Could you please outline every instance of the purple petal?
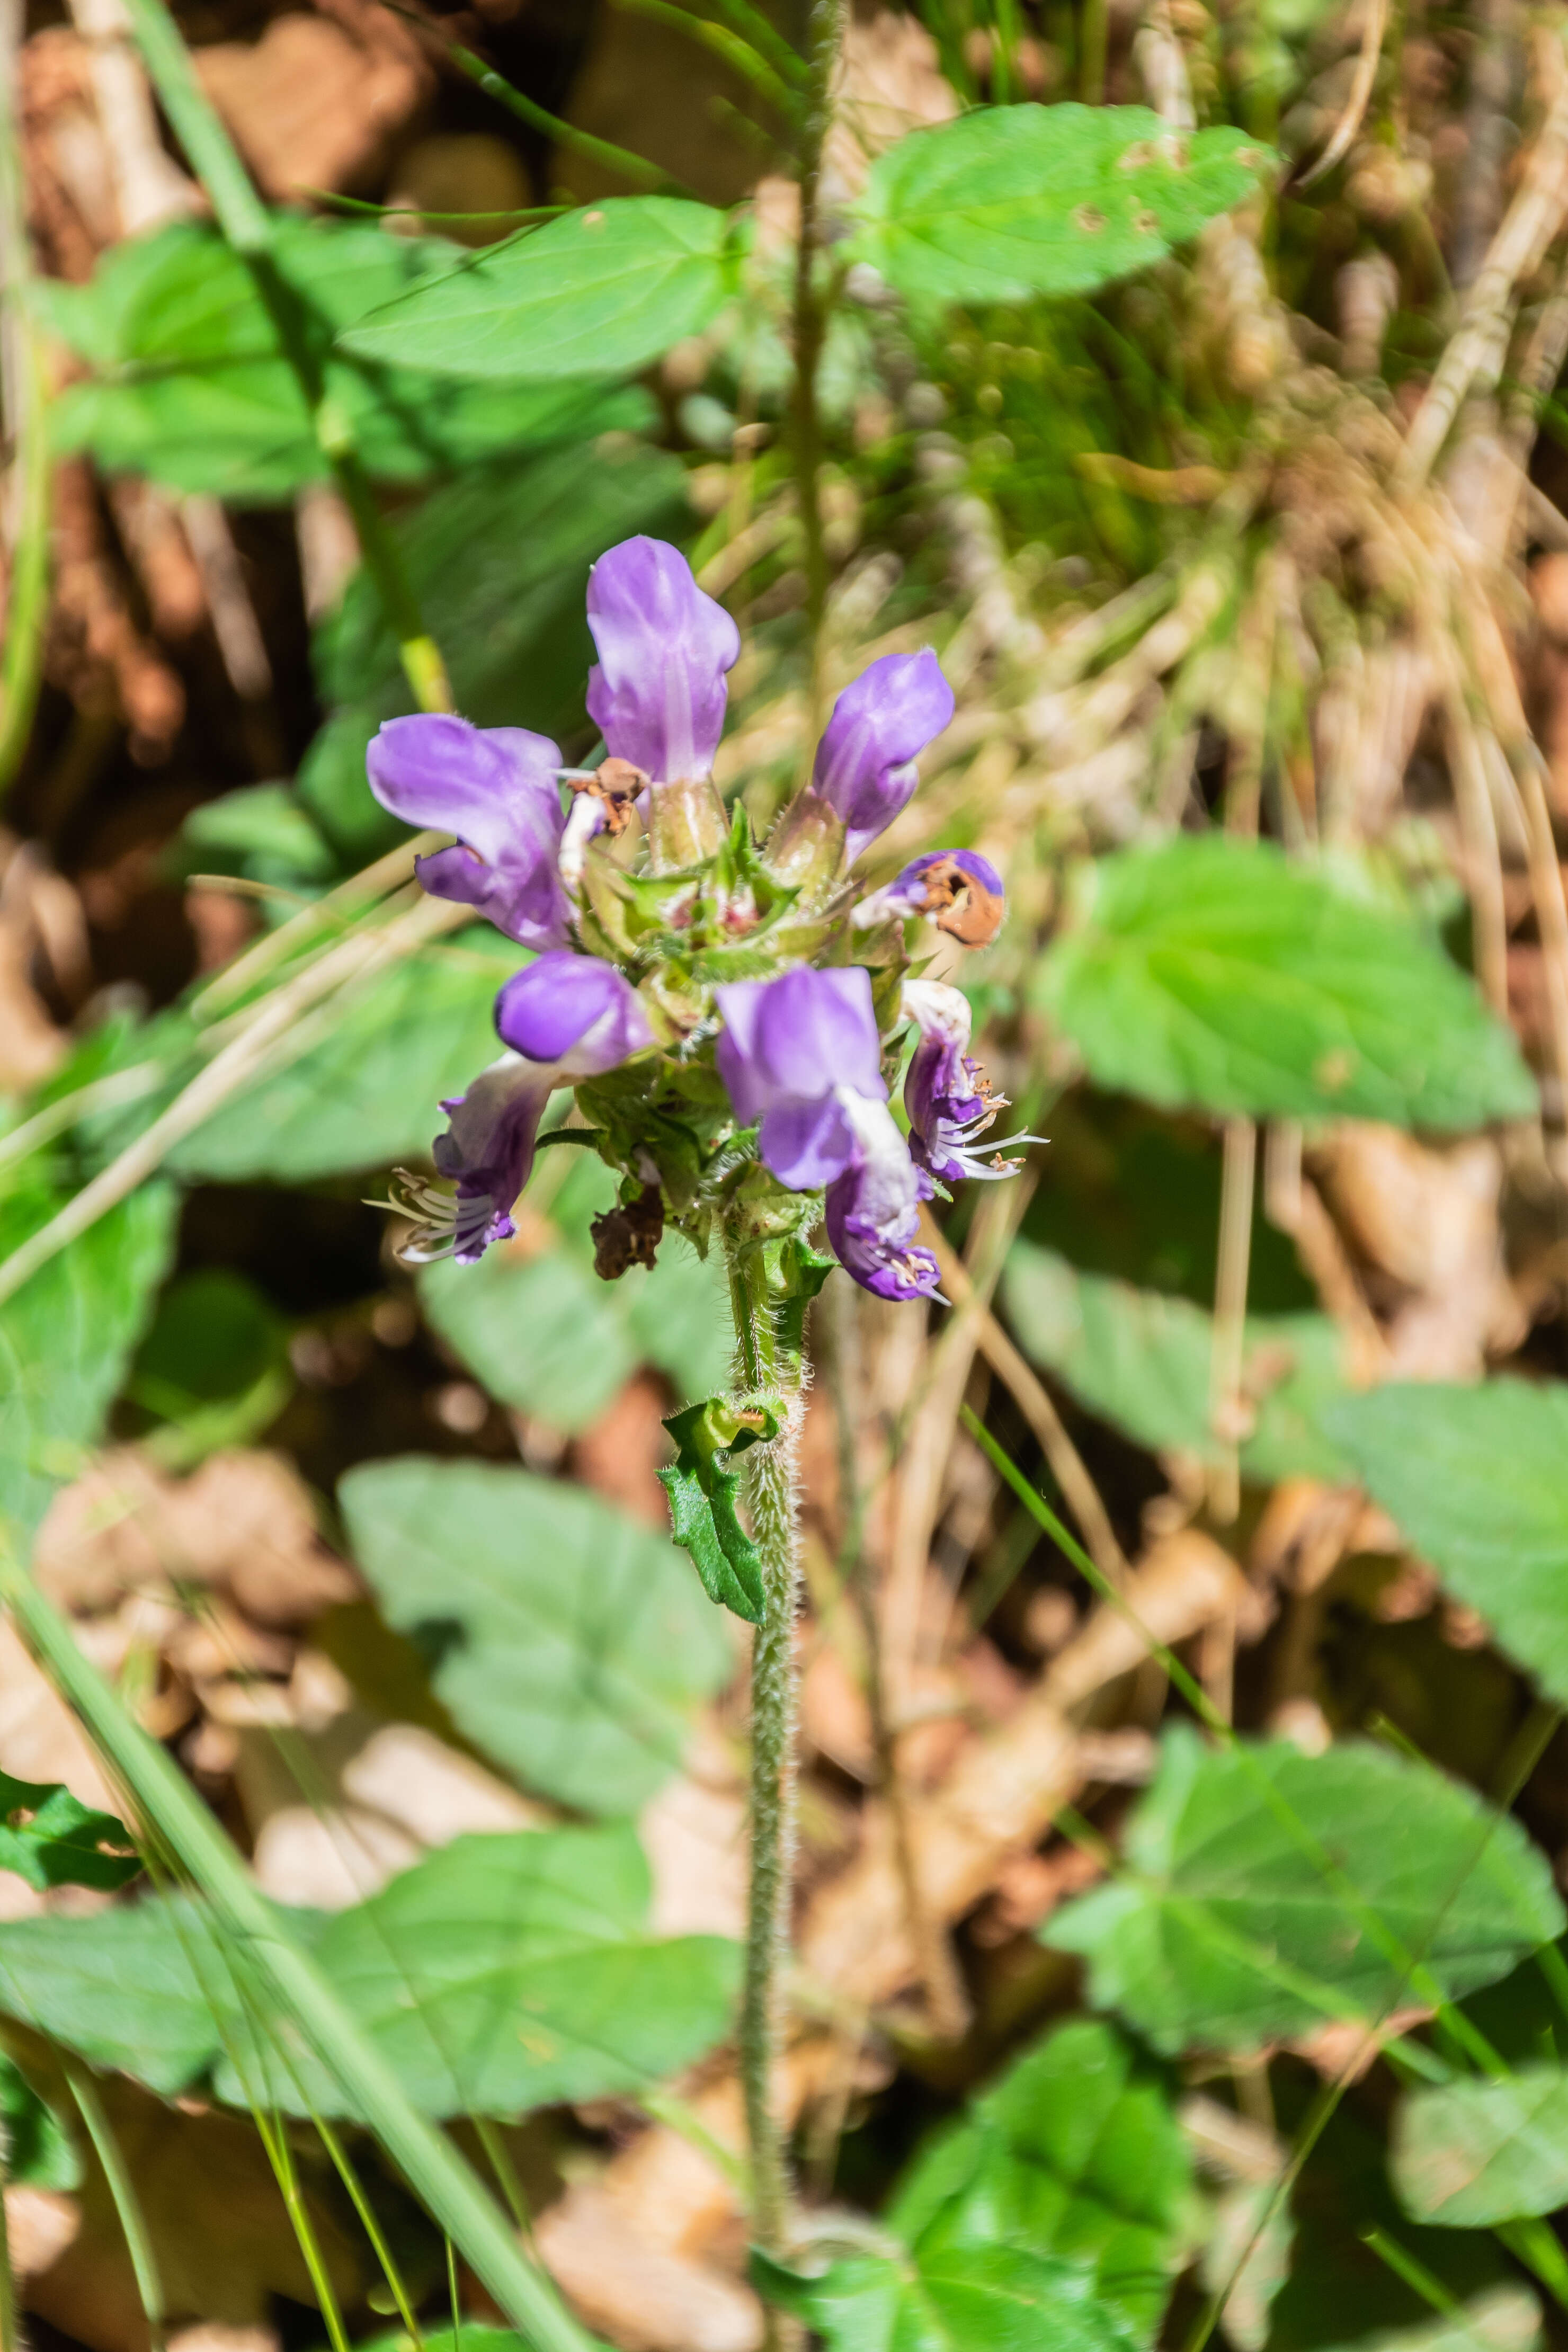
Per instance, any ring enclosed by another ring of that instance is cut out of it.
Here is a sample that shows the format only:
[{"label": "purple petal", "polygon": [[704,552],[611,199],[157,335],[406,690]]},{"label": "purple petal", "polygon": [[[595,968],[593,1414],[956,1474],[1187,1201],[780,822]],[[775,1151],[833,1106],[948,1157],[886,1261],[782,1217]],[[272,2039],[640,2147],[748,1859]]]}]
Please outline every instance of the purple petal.
[{"label": "purple petal", "polygon": [[434,1141],[433,1155],[439,1174],[456,1182],[453,1254],[459,1263],[474,1263],[492,1242],[510,1238],[515,1230],[510,1213],[531,1171],[539,1125],[551,1091],[553,1072],[544,1076],[509,1055],[481,1073],[463,1096],[442,1104],[448,1114],[448,1129]]},{"label": "purple petal", "polygon": [[514,861],[491,867],[461,844],[416,860],[416,877],[429,895],[471,906],[506,937],[537,950],[559,948],[569,939],[572,910],[552,854],[542,856],[531,866]]},{"label": "purple petal", "polygon": [[561,753],[551,740],[521,729],[479,730],[455,715],[433,714],[400,718],[384,722],[367,751],[367,776],[375,797],[388,811],[412,825],[453,831],[490,866],[501,866],[514,840],[519,814],[531,802],[546,795],[560,815],[559,793],[553,772],[561,766]]},{"label": "purple petal", "polygon": [[781,1183],[795,1191],[813,1190],[836,1179],[850,1165],[855,1150],[854,1132],[838,1100],[831,1096],[815,1102],[781,1102],[768,1108],[762,1118],[759,1142],[762,1160]]},{"label": "purple petal", "polygon": [[846,825],[847,853],[851,860],[890,823],[910,799],[919,781],[911,762],[952,719],[955,700],[933,652],[927,649],[915,656],[887,656],[870,665],[838,698],[817,750],[813,780],[816,790],[837,813]]},{"label": "purple petal", "polygon": [[629,761],[658,782],[708,775],[722,732],[726,704],[725,675],[738,656],[741,639],[733,619],[698,588],[685,558],[669,544],[640,535],[609,550],[594,567],[588,583],[587,618],[601,659],[589,677],[587,707],[612,755]]},{"label": "purple petal", "polygon": [[919,1200],[929,1196],[930,1181],[909,1163],[907,1182],[878,1157],[852,1167],[827,1188],[826,1219],[830,1244],[841,1265],[858,1284],[880,1297],[900,1302],[931,1296],[939,1288],[940,1270],[933,1254],[917,1244]]},{"label": "purple petal", "polygon": [[623,974],[604,960],[561,950],[544,954],[502,986],[496,1002],[496,1028],[505,1043],[531,1062],[562,1066],[564,1076],[587,1076],[605,1071],[654,1042],[643,1003]]},{"label": "purple petal", "polygon": [[787,1100],[816,1101],[838,1087],[885,1098],[869,974],[862,966],[823,970],[799,967],[769,982],[735,982],[716,989],[715,995],[726,1028],[718,1048],[719,1066],[740,1115],[751,1121],[771,1104]]}]

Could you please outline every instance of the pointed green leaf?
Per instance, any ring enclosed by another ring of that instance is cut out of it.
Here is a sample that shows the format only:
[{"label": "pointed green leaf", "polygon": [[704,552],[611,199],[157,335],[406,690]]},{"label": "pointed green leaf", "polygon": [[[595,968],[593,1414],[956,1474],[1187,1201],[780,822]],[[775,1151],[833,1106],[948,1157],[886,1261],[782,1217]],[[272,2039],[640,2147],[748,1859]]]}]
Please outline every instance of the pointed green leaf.
[{"label": "pointed green leaf", "polygon": [[1510,1033],[1489,1013],[1473,984],[1410,922],[1387,908],[1348,895],[1327,876],[1265,844],[1217,835],[1184,835],[1117,853],[1080,867],[1068,925],[1037,970],[1036,1002],[1078,1046],[1092,1080],[1167,1107],[1256,1117],[1359,1117],[1450,1131],[1533,1113],[1537,1090]]},{"label": "pointed green leaf", "polygon": [[123,1824],[110,1813],[84,1806],[62,1783],[36,1784],[0,1772],[0,1869],[13,1871],[39,1893],[68,1884],[113,1891],[139,1874],[142,1866]]},{"label": "pointed green leaf", "polygon": [[951,122],[902,137],[875,161],[859,209],[863,224],[853,247],[907,295],[960,303],[1010,302],[1036,294],[1084,292],[1149,266],[1249,194],[1275,160],[1268,150],[1229,125],[1178,134],[1147,108],[1017,104],[974,110]]},{"label": "pointed green leaf", "polygon": [[[1055,1914],[1043,1934],[1051,1947],[1085,1955],[1095,2005],[1116,2010],[1164,2052],[1202,2045],[1241,2053],[1314,2030],[1332,2017],[1379,2020],[1405,1994],[1408,1972],[1400,1954],[1417,1956],[1448,1999],[1498,1979],[1526,1951],[1559,1934],[1563,1916],[1548,1864],[1517,1822],[1429,1767],[1357,1741],[1312,1758],[1282,1742],[1208,1749],[1189,1727],[1166,1734],[1158,1777],[1133,1813],[1125,1840],[1125,1874]],[[1281,1803],[1354,1893],[1342,1892],[1276,1810]],[[1369,1911],[1381,1924],[1382,1938],[1366,1925]]]},{"label": "pointed green leaf", "polygon": [[688,336],[702,332],[733,290],[726,214],[700,204],[667,197],[624,197],[579,209],[499,248],[492,248],[374,312],[342,336],[339,348],[362,360],[458,376],[518,383],[634,374]]}]

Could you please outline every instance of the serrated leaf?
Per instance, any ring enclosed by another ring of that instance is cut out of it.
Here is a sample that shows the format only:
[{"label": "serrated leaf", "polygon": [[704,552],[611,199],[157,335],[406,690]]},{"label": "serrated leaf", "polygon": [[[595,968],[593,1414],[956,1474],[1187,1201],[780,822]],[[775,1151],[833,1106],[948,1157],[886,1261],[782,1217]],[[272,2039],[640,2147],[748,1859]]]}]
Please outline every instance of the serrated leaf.
[{"label": "serrated leaf", "polygon": [[[653,1938],[646,1931],[648,1871],[629,1827],[464,1836],[401,1874],[369,1902],[335,1915],[293,1913],[290,1923],[411,2096],[427,2114],[515,2116],[543,2103],[641,2089],[694,2060],[727,2030],[736,1974],[736,1948],[715,1937]],[[184,1896],[157,1896],[80,1919],[46,1917],[0,1924],[0,2011],[47,2034],[102,2068],[127,2072],[167,2097],[212,2083],[219,2097],[242,2105],[259,2095],[293,2114],[343,2112],[336,2087],[286,2019],[270,2021],[239,1949],[227,1944],[203,1908]]]},{"label": "serrated leaf", "polygon": [[262,1178],[295,1183],[427,1156],[432,1139],[444,1125],[441,1099],[459,1094],[500,1050],[492,1022],[495,992],[524,960],[523,952],[486,927],[464,932],[449,945],[424,950],[373,980],[344,1009],[326,1008],[301,1024],[308,1048],[229,1100],[170,1156],[174,1172],[210,1181],[235,1182]]},{"label": "serrated leaf", "polygon": [[1185,835],[1110,855],[1079,869],[1070,923],[1038,967],[1035,1001],[1077,1045],[1094,1081],[1170,1108],[1195,1108],[1227,1116],[1370,1118],[1447,1131],[1532,1114],[1537,1091],[1510,1033],[1489,1014],[1470,981],[1397,914],[1344,895],[1326,876],[1268,845],[1215,835]]},{"label": "serrated leaf", "polygon": [[984,2242],[943,2244],[907,2258],[868,2252],[842,2256],[817,2277],[802,2276],[753,2253],[752,2276],[768,2299],[807,2320],[830,2352],[1131,2352],[1139,2340],[1095,2294],[1093,2273],[1079,2266]]},{"label": "serrated leaf", "polygon": [[[247,265],[207,222],[181,222],[110,249],[86,287],[41,286],[37,299],[48,324],[94,367],[90,376],[68,387],[50,413],[58,447],[89,452],[105,470],[141,473],[184,491],[213,493],[231,502],[276,502],[331,476],[295,369],[286,358]],[[394,238],[376,226],[281,215],[274,223],[273,260],[300,301],[306,341],[323,366],[326,393],[348,419],[367,470],[386,480],[413,481],[529,446],[641,423],[642,398],[577,385],[518,394],[332,353],[333,335],[411,286],[444,276],[461,252],[439,238]]]},{"label": "serrated leaf", "polygon": [[1113,2027],[1083,2019],[1059,2026],[1017,2060],[995,2085],[974,2102],[968,2117],[936,2138],[911,2165],[889,2210],[889,2225],[903,2241],[919,2245],[930,2231],[976,2241],[990,2239],[1088,2267],[1099,2295],[1145,2337],[1157,2329],[1182,2253],[1182,2229],[1191,2175],[1185,2143],[1162,2084]]},{"label": "serrated leaf", "polygon": [[[1309,2033],[1334,2016],[1381,2020],[1407,1991],[1401,1953],[1415,1956],[1450,2000],[1503,1976],[1523,1953],[1560,1933],[1563,1916],[1547,1862],[1515,1822],[1431,1768],[1357,1741],[1312,1758],[1284,1743],[1248,1743],[1209,1750],[1187,1727],[1168,1731],[1156,1780],[1131,1816],[1125,1840],[1126,1874],[1056,1913],[1043,1933],[1047,1945],[1086,1956],[1095,2006],[1114,2009],[1163,2052],[1199,2045],[1245,2053],[1283,2037]],[[1343,1895],[1303,1846],[1302,1835],[1331,1857],[1357,1899]],[[1282,1801],[1303,1834],[1289,1830],[1274,1807]],[[1373,1913],[1393,1950],[1365,1923]]]},{"label": "serrated leaf", "polygon": [[363,360],[510,383],[635,374],[684,338],[703,331],[734,289],[727,260],[728,215],[701,204],[665,197],[623,197],[575,211],[499,248],[490,249],[364,319],[341,338],[340,348]]},{"label": "serrated leaf", "polygon": [[[26,1536],[35,1529],[58,1481],[78,1473],[82,1450],[95,1442],[146,1321],[171,1254],[178,1194],[166,1183],[142,1186],[43,1267],[0,1307],[0,1516]],[[12,1231],[6,1241],[16,1247],[23,1234]]]},{"label": "serrated leaf", "polygon": [[122,1822],[108,1812],[84,1806],[62,1783],[33,1783],[0,1771],[0,1869],[14,1872],[38,1893],[70,1884],[106,1891],[119,1888],[139,1874],[142,1865]]},{"label": "serrated leaf", "polygon": [[1500,1379],[1471,1386],[1395,1382],[1349,1402],[1326,1414],[1327,1428],[1369,1488],[1456,1598],[1477,1609],[1495,1630],[1498,1643],[1556,1700],[1568,1702],[1568,1384]]},{"label": "serrated leaf", "polygon": [[408,1457],[356,1467],[338,1489],[353,1549],[392,1624],[439,1645],[433,1686],[464,1733],[534,1790],[590,1813],[630,1814],[678,1768],[693,1705],[723,1685],[731,1668],[727,1641],[672,1545],[588,1492],[510,1467]]},{"label": "serrated leaf", "polygon": [[1458,2229],[1480,2228],[1516,2218],[1551,2214],[1568,2203],[1568,2073],[1558,2065],[1539,2064],[1499,2079],[1462,2080],[1406,2094],[1396,2114],[1389,2159],[1394,2185],[1406,2211],[1416,2221]]},{"label": "serrated leaf", "polygon": [[[1213,1318],[1187,1300],[1076,1270],[1060,1255],[1021,1240],[1011,1248],[1003,1276],[1003,1296],[1009,1321],[1030,1360],[1060,1378],[1082,1404],[1150,1450],[1181,1452],[1210,1463],[1225,1457],[1209,1419]],[[1239,1454],[1244,1476],[1263,1485],[1297,1474],[1332,1480],[1346,1476],[1346,1456],[1322,1433],[1317,1419],[1323,1407],[1344,1393],[1343,1339],[1337,1324],[1319,1314],[1248,1317],[1243,1359],[1242,1391],[1257,1407],[1256,1427]]]},{"label": "serrated leaf", "polygon": [[952,122],[914,131],[886,149],[871,167],[854,250],[909,296],[963,303],[1016,301],[1033,294],[1082,293],[1147,267],[1251,193],[1274,159],[1268,151],[1229,125],[1178,134],[1149,110],[1136,107],[1090,107],[1070,102],[1048,106],[1017,104],[972,110]]},{"label": "serrated leaf", "polygon": [[668,1496],[673,1540],[689,1552],[708,1598],[752,1624],[761,1623],[764,1600],[760,1558],[736,1517],[739,1474],[714,1472],[705,1484],[696,1472],[677,1464],[656,1472]]}]

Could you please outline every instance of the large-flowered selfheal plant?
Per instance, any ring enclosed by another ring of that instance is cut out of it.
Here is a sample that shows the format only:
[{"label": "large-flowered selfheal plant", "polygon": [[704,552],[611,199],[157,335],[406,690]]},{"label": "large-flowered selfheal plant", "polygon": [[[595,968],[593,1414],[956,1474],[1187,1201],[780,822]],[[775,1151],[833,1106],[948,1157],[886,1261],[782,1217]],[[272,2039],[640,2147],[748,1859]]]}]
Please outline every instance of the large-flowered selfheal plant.
[{"label": "large-flowered selfheal plant", "polygon": [[[917,756],[949,723],[954,700],[933,652],[877,659],[837,698],[805,783],[759,847],[743,808],[729,817],[711,778],[739,635],[672,546],[640,537],[611,550],[592,571],[586,611],[599,656],[585,698],[605,754],[593,770],[566,770],[555,745],[521,729],[479,730],[454,717],[401,718],[384,726],[368,756],[372,790],[399,817],[458,837],[418,866],[425,888],[468,905],[538,955],[498,995],[495,1024],[506,1051],[453,1102],[433,1151],[438,1181],[405,1176],[398,1204],[415,1225],[405,1254],[472,1261],[510,1234],[552,1092],[571,1087],[589,1139],[620,1177],[619,1204],[595,1223],[598,1270],[610,1278],[652,1258],[667,1225],[725,1256],[737,1334],[738,1392],[689,1406],[668,1423],[679,1452],[664,1475],[676,1528],[711,1596],[754,1622],[752,1931],[742,2039],[759,2210],[784,2198],[782,2158],[766,2098],[792,1727],[791,1622],[795,1604],[795,1454],[804,1311],[836,1264],[881,1298],[915,1302],[937,1295],[938,1262],[919,1239],[921,1202],[958,1180],[1012,1175],[1021,1163],[984,1140],[1004,1104],[970,1055],[970,1006],[957,989],[908,976],[910,940],[923,922],[976,947],[995,938],[1005,906],[1000,876],[974,852],[933,850],[869,893],[850,869],[914,794]],[[910,1030],[916,1035],[903,1093],[907,1134],[890,1106],[890,1087]],[[742,1526],[736,1457],[744,1457],[751,1528]]]}]

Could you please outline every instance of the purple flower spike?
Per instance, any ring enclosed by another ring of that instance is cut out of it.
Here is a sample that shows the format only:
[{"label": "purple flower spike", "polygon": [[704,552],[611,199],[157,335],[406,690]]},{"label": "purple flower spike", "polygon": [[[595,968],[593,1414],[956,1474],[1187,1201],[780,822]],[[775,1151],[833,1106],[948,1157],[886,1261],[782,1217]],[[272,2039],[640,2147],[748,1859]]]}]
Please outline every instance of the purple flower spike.
[{"label": "purple flower spike", "polygon": [[1005,914],[1005,891],[1001,877],[988,860],[974,851],[957,850],[928,853],[909,863],[892,883],[865,899],[855,908],[852,919],[858,929],[891,918],[924,917],[964,945],[979,948],[990,945],[998,934]]},{"label": "purple flower spike", "polygon": [[452,1255],[461,1264],[476,1263],[490,1244],[510,1238],[515,1232],[511,1211],[531,1171],[541,1118],[558,1074],[540,1069],[509,1054],[482,1072],[462,1097],[443,1102],[449,1126],[431,1148],[437,1169],[455,1192],[400,1169],[393,1198],[384,1205],[414,1220],[415,1231],[399,1253],[405,1260],[420,1264]]},{"label": "purple flower spike", "polygon": [[454,715],[402,717],[384,723],[367,752],[367,774],[373,792],[383,806],[409,824],[449,830],[461,836],[458,845],[416,861],[419,880],[428,893],[470,906],[518,943],[537,948],[559,947],[568,939],[572,909],[559,877],[558,857],[564,820],[556,776],[562,757],[553,742],[522,729],[479,730]]},{"label": "purple flower spike", "polygon": [[813,781],[816,791],[836,811],[846,825],[847,856],[851,860],[900,813],[918,784],[915,757],[950,723],[955,700],[933,652],[927,649],[915,656],[887,656],[871,664],[838,698],[816,751]]},{"label": "purple flower spike", "polygon": [[856,1159],[855,1107],[868,1102],[885,1109],[886,1092],[868,972],[859,966],[827,969],[795,968],[771,982],[733,982],[715,989],[725,1028],[716,1045],[716,1062],[741,1121],[759,1125],[761,1157],[780,1181],[794,1191],[810,1190],[839,1176]]},{"label": "purple flower spike", "polygon": [[652,1045],[654,1036],[644,1006],[631,984],[616,967],[597,958],[560,950],[544,954],[504,984],[496,1000],[496,1026],[503,1041],[531,1063],[556,1066],[563,1080],[599,1075]]},{"label": "purple flower spike", "polygon": [[[994,1181],[1016,1174],[1023,1161],[1005,1159],[998,1150],[984,1158],[978,1143],[1007,1104],[1006,1097],[994,1093],[983,1071],[968,1053],[973,1022],[969,1003],[959,991],[936,982],[905,981],[902,998],[905,1013],[919,1024],[921,1034],[905,1078],[904,1103],[910,1123],[910,1149],[916,1162],[942,1183],[973,1179]],[[1006,1139],[1007,1148],[1046,1139],[1023,1134]]]},{"label": "purple flower spike", "polygon": [[727,696],[725,675],[739,656],[740,634],[731,615],[699,589],[686,560],[674,546],[640,535],[610,549],[593,568],[587,587],[587,618],[600,657],[589,677],[586,704],[612,755],[632,763],[656,782],[705,777],[710,772],[723,728]]}]

